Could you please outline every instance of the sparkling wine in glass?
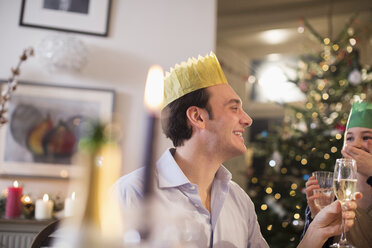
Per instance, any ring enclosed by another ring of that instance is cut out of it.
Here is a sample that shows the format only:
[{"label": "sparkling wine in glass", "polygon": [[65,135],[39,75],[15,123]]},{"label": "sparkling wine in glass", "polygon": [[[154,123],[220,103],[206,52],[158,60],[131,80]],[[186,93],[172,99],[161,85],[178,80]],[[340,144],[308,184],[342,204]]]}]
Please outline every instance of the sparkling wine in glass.
[{"label": "sparkling wine in glass", "polygon": [[[351,159],[341,158],[343,159],[337,159],[334,170],[333,183],[334,192],[337,198],[340,202],[342,207],[342,211],[345,211],[345,206],[347,202],[352,200],[354,196],[356,190],[357,178],[357,169],[355,160]],[[345,221],[346,220],[342,219],[342,231],[339,243],[335,243],[330,247],[350,248],[355,247],[348,243],[345,232]]]}]

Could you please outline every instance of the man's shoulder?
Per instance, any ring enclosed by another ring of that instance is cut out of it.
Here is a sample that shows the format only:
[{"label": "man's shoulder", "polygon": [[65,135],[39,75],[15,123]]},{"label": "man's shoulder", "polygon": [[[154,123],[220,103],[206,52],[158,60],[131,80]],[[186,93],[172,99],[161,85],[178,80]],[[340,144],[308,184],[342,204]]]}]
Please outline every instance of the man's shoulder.
[{"label": "man's shoulder", "polygon": [[235,182],[231,180],[229,182],[229,193],[231,197],[235,198],[235,200],[242,203],[242,204],[246,204],[248,201],[248,204],[252,204],[253,205],[251,198],[249,196],[246,191],[245,191]]},{"label": "man's shoulder", "polygon": [[231,190],[235,193],[239,194],[243,194],[246,195],[246,193],[241,187],[239,184],[232,180],[229,181],[229,186],[230,190]]},{"label": "man's shoulder", "polygon": [[113,191],[120,197],[136,194],[134,195],[141,195],[142,190],[143,186],[144,176],[143,178],[144,168],[142,167],[121,177],[116,181],[112,187],[112,191]]}]

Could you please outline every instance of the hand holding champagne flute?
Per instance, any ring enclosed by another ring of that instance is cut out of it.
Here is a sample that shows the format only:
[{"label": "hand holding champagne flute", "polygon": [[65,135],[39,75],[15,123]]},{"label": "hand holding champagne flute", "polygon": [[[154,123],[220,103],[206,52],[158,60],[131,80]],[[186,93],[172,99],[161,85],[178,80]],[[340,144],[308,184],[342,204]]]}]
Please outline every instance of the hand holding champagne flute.
[{"label": "hand holding champagne flute", "polygon": [[[357,177],[357,170],[356,163],[354,159],[345,158],[341,158],[336,160],[334,172],[333,183],[334,192],[338,200],[341,204],[343,210],[345,210],[346,203],[352,200],[356,191]],[[334,243],[331,247],[353,248],[353,246],[348,243],[346,238],[345,229],[344,218],[342,221],[342,231],[339,243]]]}]

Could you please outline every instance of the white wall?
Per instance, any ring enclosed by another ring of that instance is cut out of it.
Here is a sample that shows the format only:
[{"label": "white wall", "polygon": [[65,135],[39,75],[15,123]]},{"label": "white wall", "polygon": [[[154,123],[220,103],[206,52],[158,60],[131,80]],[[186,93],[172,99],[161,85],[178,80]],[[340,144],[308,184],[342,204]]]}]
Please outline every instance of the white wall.
[{"label": "white wall", "polygon": [[[86,45],[89,51],[88,63],[80,73],[55,72],[50,74],[35,58],[30,58],[22,68],[20,79],[39,83],[100,88],[110,88],[115,90],[117,99],[115,103],[116,117],[123,129],[123,174],[141,166],[145,134],[145,113],[143,109],[143,94],[147,70],[153,64],[160,64],[165,70],[177,63],[199,54],[204,55],[215,48],[216,24],[216,0],[210,0],[117,0],[113,0],[112,5],[109,32],[109,37],[102,37],[76,34]],[[19,55],[25,47],[36,45],[47,36],[58,32],[50,30],[24,27],[18,25],[21,6],[21,0],[0,0],[0,79],[7,79],[10,74],[10,67],[17,63]],[[21,178],[26,193],[30,193],[36,197],[46,190],[51,193],[65,195],[69,181]],[[162,137],[158,141],[157,157],[170,143]],[[14,178],[0,178],[0,189],[6,188]]]}]

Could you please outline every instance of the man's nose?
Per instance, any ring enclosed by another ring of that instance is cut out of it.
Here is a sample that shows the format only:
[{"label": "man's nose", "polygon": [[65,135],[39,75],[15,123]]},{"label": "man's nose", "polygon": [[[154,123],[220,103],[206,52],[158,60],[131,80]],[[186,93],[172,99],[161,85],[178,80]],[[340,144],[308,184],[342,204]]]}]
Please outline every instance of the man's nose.
[{"label": "man's nose", "polygon": [[248,127],[252,125],[253,121],[251,117],[245,112],[243,110],[243,116],[241,120],[241,121],[244,125],[244,127]]}]

